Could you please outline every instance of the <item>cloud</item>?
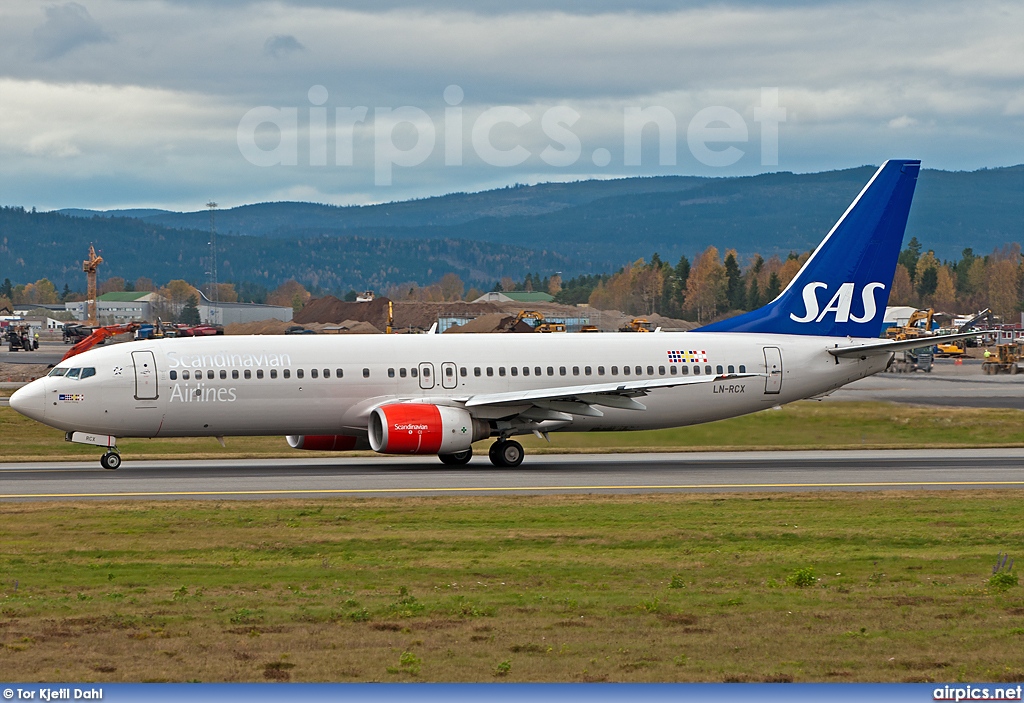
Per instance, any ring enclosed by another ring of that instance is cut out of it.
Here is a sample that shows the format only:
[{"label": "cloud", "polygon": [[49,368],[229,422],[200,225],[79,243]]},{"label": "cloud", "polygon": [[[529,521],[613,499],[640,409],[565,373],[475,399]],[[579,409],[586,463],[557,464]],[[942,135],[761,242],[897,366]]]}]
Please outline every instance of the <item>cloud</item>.
[{"label": "cloud", "polygon": [[263,51],[265,55],[275,58],[279,58],[286,55],[306,50],[306,47],[302,44],[292,35],[273,35],[267,39],[264,45]]},{"label": "cloud", "polygon": [[60,57],[77,48],[88,44],[112,42],[112,39],[91,16],[86,7],[78,3],[70,2],[62,5],[50,5],[45,8],[46,22],[35,29],[33,35],[37,47],[36,58],[44,61]]}]

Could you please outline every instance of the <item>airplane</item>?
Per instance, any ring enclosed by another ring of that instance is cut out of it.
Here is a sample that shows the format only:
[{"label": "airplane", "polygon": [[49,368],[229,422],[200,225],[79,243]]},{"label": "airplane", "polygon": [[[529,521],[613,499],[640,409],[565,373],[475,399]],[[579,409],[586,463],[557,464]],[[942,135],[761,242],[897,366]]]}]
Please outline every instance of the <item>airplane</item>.
[{"label": "airplane", "polygon": [[[842,386],[885,369],[897,351],[921,346],[921,340],[892,341],[878,338],[920,167],[918,160],[888,160],[878,170],[781,294],[762,308],[682,333],[579,335],[454,335],[228,336],[145,340],[93,349],[58,363],[48,375],[15,391],[9,403],[19,413],[66,432],[66,440],[107,448],[100,465],[111,470],[122,465],[116,439],[128,437],[205,437],[284,435],[295,449],[344,451],[370,449],[383,454],[436,455],[446,465],[464,465],[472,459],[474,442],[494,437],[488,456],[494,467],[520,466],[525,450],[513,437],[531,433],[548,439],[551,433],[657,429],[702,423],[751,413],[801,399],[821,397]],[[943,337],[944,342],[976,335],[962,333]]]}]

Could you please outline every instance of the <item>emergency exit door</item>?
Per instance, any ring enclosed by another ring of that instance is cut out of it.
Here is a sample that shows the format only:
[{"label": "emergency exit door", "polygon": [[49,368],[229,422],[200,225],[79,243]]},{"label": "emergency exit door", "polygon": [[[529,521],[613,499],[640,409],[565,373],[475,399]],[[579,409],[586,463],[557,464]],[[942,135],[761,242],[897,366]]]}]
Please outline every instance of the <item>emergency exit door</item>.
[{"label": "emergency exit door", "polygon": [[135,400],[154,400],[158,398],[158,390],[155,358],[152,351],[133,351],[132,358],[135,370]]},{"label": "emergency exit door", "polygon": [[763,347],[767,375],[765,390],[765,394],[778,394],[781,392],[783,376],[782,358],[781,351],[778,347]]}]

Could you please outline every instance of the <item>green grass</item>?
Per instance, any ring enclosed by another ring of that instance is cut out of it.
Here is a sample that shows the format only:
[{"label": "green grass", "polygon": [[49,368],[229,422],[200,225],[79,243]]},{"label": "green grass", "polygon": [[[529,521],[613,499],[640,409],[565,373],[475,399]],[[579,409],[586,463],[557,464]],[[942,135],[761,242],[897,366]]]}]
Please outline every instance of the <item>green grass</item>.
[{"label": "green grass", "polygon": [[573,496],[241,502],[3,504],[0,529],[0,679],[49,681],[786,681],[1018,681],[1024,677],[1024,592],[1019,584],[991,586],[992,567],[1001,551],[1019,559],[1024,539],[1024,491],[951,491],[757,495]]},{"label": "green grass", "polygon": [[[781,448],[842,448],[1024,446],[1024,413],[1018,410],[957,408],[879,403],[816,402],[806,401],[746,416],[697,426],[655,431],[551,434],[551,443],[529,436],[520,439],[531,453],[574,451],[624,451]],[[330,455],[326,453],[298,452],[289,448],[283,437],[228,438],[224,449],[212,438],[121,439],[118,446],[126,459],[169,457],[196,458],[233,458]],[[0,409],[0,448],[6,461],[41,459],[62,460],[94,459],[100,450],[96,447],[66,443],[62,432],[32,421],[5,407]],[[489,442],[479,442],[474,451],[485,456]]]}]

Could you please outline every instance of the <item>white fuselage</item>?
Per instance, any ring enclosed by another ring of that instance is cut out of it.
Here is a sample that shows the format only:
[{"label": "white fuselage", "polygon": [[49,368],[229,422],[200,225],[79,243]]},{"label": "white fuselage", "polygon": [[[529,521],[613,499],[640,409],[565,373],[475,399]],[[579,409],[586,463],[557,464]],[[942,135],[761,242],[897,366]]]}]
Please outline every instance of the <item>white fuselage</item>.
[{"label": "white fuselage", "polygon": [[[682,378],[684,366],[688,376],[754,373],[763,375],[651,390],[642,401],[647,410],[603,408],[603,417],[574,415],[570,422],[550,423],[550,431],[640,430],[695,424],[736,416],[824,393],[884,369],[891,355],[836,359],[826,349],[874,340],[806,336],[729,333],[654,333],[646,334],[577,334],[230,336],[133,342],[95,349],[58,364],[58,368],[94,368],[94,375],[78,379],[56,376],[39,379],[20,391],[19,411],[59,429],[126,437],[261,435],[366,435],[369,414],[378,406],[407,400],[457,406],[478,395],[629,380]],[[477,417],[496,420],[508,407],[472,409]]]}]

